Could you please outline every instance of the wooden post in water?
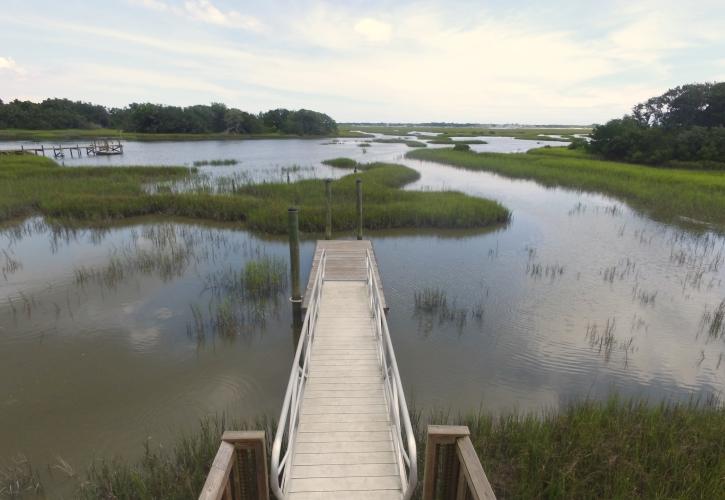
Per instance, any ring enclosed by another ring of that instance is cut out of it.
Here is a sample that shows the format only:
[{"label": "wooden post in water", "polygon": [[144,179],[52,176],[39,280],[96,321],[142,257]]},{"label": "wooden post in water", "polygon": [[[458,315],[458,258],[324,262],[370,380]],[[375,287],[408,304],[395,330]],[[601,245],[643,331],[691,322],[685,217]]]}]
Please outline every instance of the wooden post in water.
[{"label": "wooden post in water", "polygon": [[358,217],[357,226],[357,240],[363,240],[363,219],[362,196],[362,180],[358,178],[356,181],[357,205],[357,219]]},{"label": "wooden post in water", "polygon": [[299,244],[299,209],[291,206],[288,210],[288,227],[289,237],[290,259],[291,278],[292,288],[292,302],[301,302],[300,281],[300,267]]},{"label": "wooden post in water", "polygon": [[332,199],[331,187],[332,179],[328,178],[325,181],[326,208],[326,215],[325,238],[327,240],[332,240],[332,217],[331,212],[332,208],[332,204],[331,197]]},{"label": "wooden post in water", "polygon": [[299,209],[291,206],[288,210],[288,225],[289,239],[292,294],[290,299],[292,303],[292,325],[294,345],[295,347],[301,331],[303,321],[302,312],[302,298],[300,288],[300,265],[299,242]]}]

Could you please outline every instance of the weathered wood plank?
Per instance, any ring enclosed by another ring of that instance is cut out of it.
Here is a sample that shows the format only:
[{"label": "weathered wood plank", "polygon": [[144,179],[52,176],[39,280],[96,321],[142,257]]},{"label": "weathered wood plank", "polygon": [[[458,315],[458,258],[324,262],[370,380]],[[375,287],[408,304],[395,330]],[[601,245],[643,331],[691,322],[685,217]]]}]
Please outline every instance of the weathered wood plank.
[{"label": "weathered wood plank", "polygon": [[382,477],[351,477],[329,478],[301,478],[292,481],[290,487],[290,493],[299,492],[344,491],[358,491],[387,490],[400,491],[400,480],[399,476],[384,476]]},{"label": "weathered wood plank", "polygon": [[323,492],[301,492],[293,493],[289,495],[290,500],[338,500],[342,499],[349,500],[400,500],[402,497],[402,493],[389,490],[379,490],[375,491],[345,491]]},{"label": "weathered wood plank", "polygon": [[360,476],[365,477],[388,476],[394,476],[397,472],[397,467],[393,464],[339,464],[311,465],[305,466],[299,465],[294,469],[293,478],[327,478]]}]

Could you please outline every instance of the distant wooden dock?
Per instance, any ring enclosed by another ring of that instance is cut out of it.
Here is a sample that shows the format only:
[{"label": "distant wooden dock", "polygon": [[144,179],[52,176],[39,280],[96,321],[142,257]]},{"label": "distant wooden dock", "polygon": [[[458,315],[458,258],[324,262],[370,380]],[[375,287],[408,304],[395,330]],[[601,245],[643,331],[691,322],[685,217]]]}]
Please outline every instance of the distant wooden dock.
[{"label": "distant wooden dock", "polygon": [[118,140],[102,139],[104,140],[95,140],[89,144],[81,145],[52,145],[48,146],[42,145],[38,146],[28,147],[21,145],[20,149],[4,150],[0,150],[0,155],[27,154],[32,154],[40,156],[49,156],[55,159],[60,159],[65,158],[67,152],[70,154],[71,158],[82,157],[83,150],[87,156],[98,156],[119,155],[123,154],[123,144]]}]

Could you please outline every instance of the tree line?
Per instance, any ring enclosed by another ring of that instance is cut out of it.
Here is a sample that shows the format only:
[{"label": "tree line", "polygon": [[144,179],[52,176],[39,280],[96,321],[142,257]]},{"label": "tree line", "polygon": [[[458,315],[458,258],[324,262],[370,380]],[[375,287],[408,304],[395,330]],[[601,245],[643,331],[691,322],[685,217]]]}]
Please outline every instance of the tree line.
[{"label": "tree line", "polygon": [[635,106],[630,114],[595,127],[591,135],[590,150],[607,158],[629,162],[684,167],[725,169],[725,82],[717,83],[698,83],[679,86]]},{"label": "tree line", "polygon": [[223,133],[246,134],[275,133],[301,135],[327,135],[337,132],[337,124],[331,117],[323,113],[304,109],[297,110],[275,109],[257,114],[247,112],[218,103],[184,107],[145,103],[134,103],[122,108],[109,108],[95,104],[58,98],[44,100],[40,103],[16,100],[5,103],[0,99],[0,128],[29,129],[35,130],[112,128],[130,132],[159,133]]}]

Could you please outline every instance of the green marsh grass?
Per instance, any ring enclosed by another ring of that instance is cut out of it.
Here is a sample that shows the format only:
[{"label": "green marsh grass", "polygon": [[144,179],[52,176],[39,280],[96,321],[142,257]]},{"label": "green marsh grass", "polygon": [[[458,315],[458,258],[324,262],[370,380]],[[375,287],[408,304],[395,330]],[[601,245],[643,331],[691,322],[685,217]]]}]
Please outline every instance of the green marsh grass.
[{"label": "green marsh grass", "polygon": [[487,144],[487,141],[482,140],[478,139],[459,139],[455,140],[451,137],[447,135],[441,135],[434,138],[428,141],[429,144],[445,144],[456,145]]},{"label": "green marsh grass", "polygon": [[239,164],[238,160],[234,159],[217,159],[213,160],[202,160],[194,161],[193,164],[194,167],[209,166],[229,166]]},{"label": "green marsh grass", "polygon": [[[356,179],[362,179],[364,223],[366,229],[409,228],[476,228],[508,222],[510,215],[507,209],[494,201],[468,196],[458,192],[408,191],[400,188],[418,179],[419,175],[415,170],[399,165],[375,163],[359,166],[363,171],[337,179],[332,184],[332,219],[334,231],[353,230],[355,226]],[[271,233],[281,233],[286,231],[288,206],[299,206],[301,211],[300,227],[303,232],[321,233],[325,226],[325,189],[323,180],[309,179],[290,184],[278,183],[266,183],[246,185],[238,190],[238,194],[247,198],[259,200],[260,209],[249,213],[246,225],[255,230]]]},{"label": "green marsh grass", "polygon": [[[0,224],[33,215],[40,215],[69,224],[104,225],[115,219],[146,215],[181,216],[200,219],[239,222],[249,229],[269,233],[284,234],[287,230],[287,208],[296,204],[302,209],[300,222],[302,231],[321,233],[325,226],[324,180],[311,179],[288,183],[232,184],[225,195],[212,192],[175,192],[171,189],[153,192],[147,186],[167,181],[192,183],[198,176],[194,170],[180,167],[61,167],[49,159],[30,155],[0,156]],[[419,173],[405,166],[375,163],[359,167],[365,171],[333,181],[333,229],[347,230],[355,227],[355,178],[363,179],[365,228],[370,229],[425,228],[475,228],[508,222],[510,212],[496,202],[469,196],[456,192],[427,192],[407,191],[399,189],[418,179]]]},{"label": "green marsh grass", "polygon": [[434,312],[447,307],[447,294],[443,289],[427,287],[422,290],[414,292],[414,306],[416,311],[429,312]]},{"label": "green marsh grass", "polygon": [[[496,416],[482,411],[459,416],[437,412],[422,419],[420,411],[412,411],[418,450],[418,468],[421,481],[425,452],[425,431],[427,423],[468,425],[472,442],[497,497],[529,499],[558,498],[596,499],[605,498],[721,498],[725,487],[725,409],[715,401],[650,404],[644,400],[612,397],[602,402],[587,400],[565,404],[560,410],[531,413],[509,412]],[[143,458],[135,464],[115,459],[98,462],[88,470],[79,488],[81,498],[147,499],[160,498],[177,499],[196,498],[204,482],[224,430],[262,429],[266,431],[268,446],[275,431],[274,420],[263,417],[254,422],[233,421],[222,416],[203,419],[196,431],[182,435],[174,445],[166,448],[145,443]]]},{"label": "green marsh grass", "polygon": [[432,161],[472,170],[483,170],[514,178],[532,179],[546,186],[559,186],[567,188],[608,194],[620,198],[636,208],[662,221],[687,223],[683,218],[714,224],[722,231],[725,227],[725,172],[666,169],[600,160],[580,151],[561,148],[544,148],[530,151],[524,154],[507,154],[463,152],[445,148],[443,149],[417,150],[406,153],[409,158]]},{"label": "green marsh grass", "polygon": [[382,143],[399,143],[404,144],[412,148],[420,148],[427,147],[427,144],[423,142],[414,140],[398,138],[385,139],[381,138],[377,138],[373,140],[373,142]]},{"label": "green marsh grass", "polygon": [[329,159],[320,162],[326,165],[335,167],[340,168],[351,169],[358,166],[358,162],[350,158],[342,157],[337,158]]}]

